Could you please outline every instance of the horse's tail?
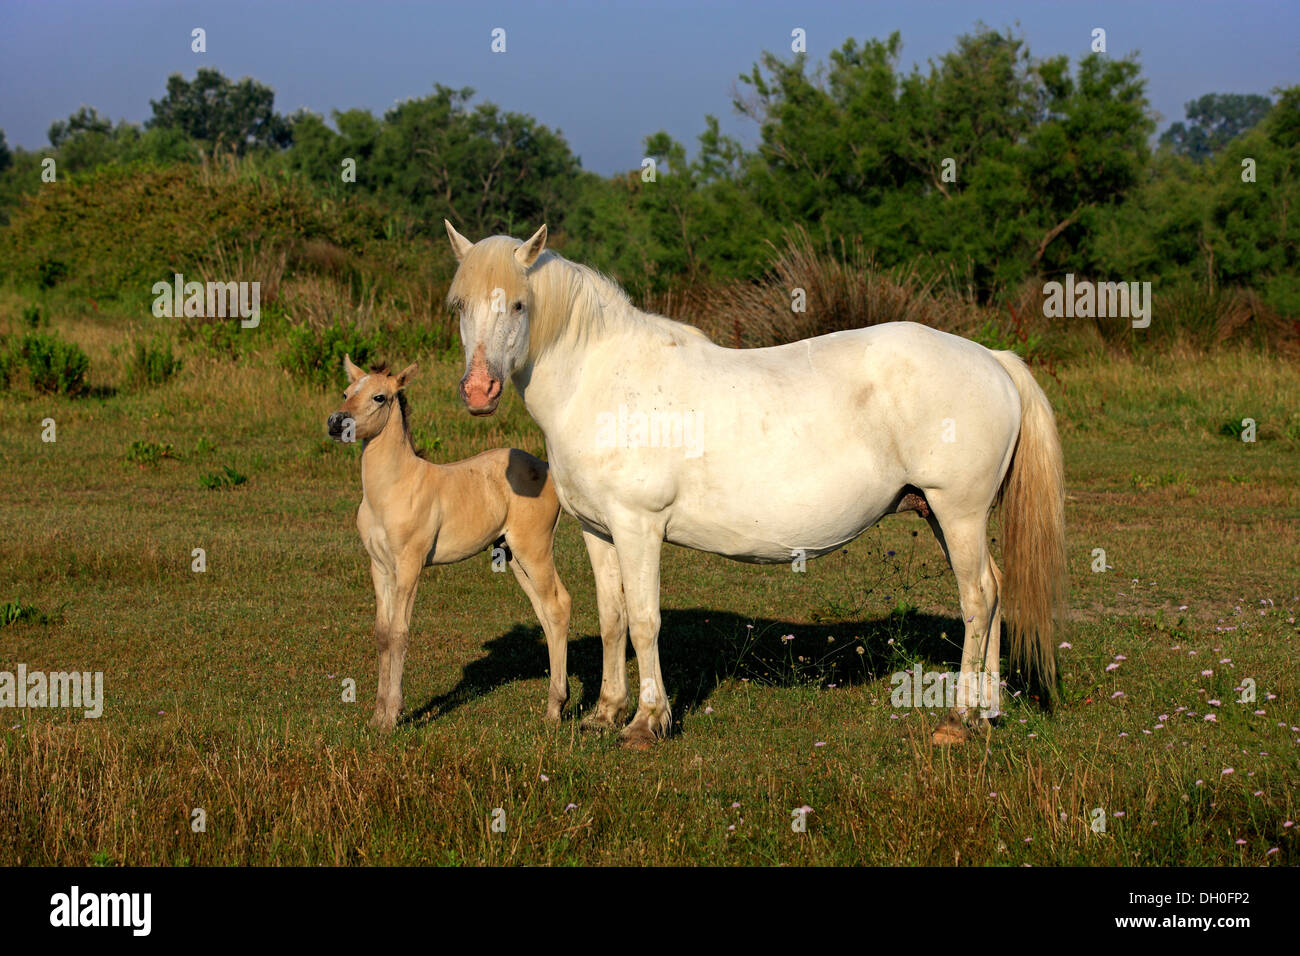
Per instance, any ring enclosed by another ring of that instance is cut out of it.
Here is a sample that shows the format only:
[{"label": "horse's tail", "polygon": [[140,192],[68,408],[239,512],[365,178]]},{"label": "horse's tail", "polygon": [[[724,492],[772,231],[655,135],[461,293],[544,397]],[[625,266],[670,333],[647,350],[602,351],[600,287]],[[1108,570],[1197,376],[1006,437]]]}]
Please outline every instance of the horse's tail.
[{"label": "horse's tail", "polygon": [[1004,573],[1000,598],[1008,625],[1012,661],[1043,689],[1045,702],[1050,708],[1059,694],[1054,627],[1064,612],[1067,587],[1065,540],[1063,457],[1053,412],[1047,398],[1023,360],[1011,351],[993,352],[1014,383],[1021,398],[1021,422],[1017,447],[1001,488]]}]

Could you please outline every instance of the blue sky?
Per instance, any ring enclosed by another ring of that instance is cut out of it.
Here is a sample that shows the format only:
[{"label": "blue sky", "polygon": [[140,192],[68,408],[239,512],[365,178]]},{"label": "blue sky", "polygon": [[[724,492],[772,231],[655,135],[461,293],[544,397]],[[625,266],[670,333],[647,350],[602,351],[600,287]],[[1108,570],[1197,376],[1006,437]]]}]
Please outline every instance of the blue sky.
[{"label": "blue sky", "polygon": [[[1139,53],[1152,106],[1162,117],[1161,128],[1181,118],[1185,102],[1207,92],[1268,93],[1275,86],[1300,83],[1300,3],[1270,0],[1223,2],[901,2],[661,2],[383,2],[244,0],[73,2],[54,0],[0,0],[0,123],[11,145],[45,146],[48,126],[86,103],[115,120],[145,121],[173,71],[192,77],[199,66],[213,66],[232,78],[251,76],[276,90],[276,109],[287,114],[302,106],[327,116],[332,108],[366,107],[379,115],[397,100],[425,95],[437,84],[474,87],[478,97],[560,129],[586,168],[606,174],[639,166],[643,137],[664,128],[692,151],[706,112],[720,116],[724,129],[752,146],[757,130],[731,109],[731,90],[765,48],[788,55],[791,29],[804,28],[812,61],[821,61],[846,39],[903,34],[903,68],[940,56],[978,22],[1019,30],[1035,56],[1087,53],[1093,27],[1106,28],[1109,54]],[[190,30],[197,26],[207,30],[207,54],[190,52]],[[491,53],[491,31],[506,29],[506,54]]]}]

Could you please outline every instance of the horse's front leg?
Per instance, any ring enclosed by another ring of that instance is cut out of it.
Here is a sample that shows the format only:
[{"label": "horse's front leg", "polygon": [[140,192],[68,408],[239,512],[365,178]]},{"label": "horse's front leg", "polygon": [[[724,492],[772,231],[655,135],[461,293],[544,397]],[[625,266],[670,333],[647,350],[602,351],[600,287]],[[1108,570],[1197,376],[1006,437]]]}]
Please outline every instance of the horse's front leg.
[{"label": "horse's front leg", "polygon": [[376,616],[374,628],[374,636],[377,647],[377,659],[378,683],[375,707],[369,726],[382,730],[391,730],[393,725],[385,722],[385,705],[388,695],[390,668],[390,644],[392,605],[396,582],[375,559],[371,559],[371,572],[376,598]]},{"label": "horse's front leg", "polygon": [[582,532],[592,565],[596,585],[599,622],[603,653],[601,690],[595,710],[584,718],[581,725],[585,730],[613,730],[620,726],[626,714],[627,704],[626,662],[627,616],[622,577],[616,551],[609,539],[583,526]]},{"label": "horse's front leg", "polygon": [[660,668],[658,639],[661,621],[659,601],[660,569],[663,529],[638,515],[622,529],[614,528],[614,541],[623,582],[630,636],[637,655],[640,686],[637,711],[623,734],[624,744],[634,749],[648,749],[658,737],[667,736],[671,723],[671,710]]}]

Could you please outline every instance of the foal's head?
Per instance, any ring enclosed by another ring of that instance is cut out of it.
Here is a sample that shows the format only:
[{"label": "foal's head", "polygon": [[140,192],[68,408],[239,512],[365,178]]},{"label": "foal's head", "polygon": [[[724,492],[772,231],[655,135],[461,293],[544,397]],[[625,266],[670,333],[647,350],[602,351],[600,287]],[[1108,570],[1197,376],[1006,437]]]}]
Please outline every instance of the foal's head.
[{"label": "foal's head", "polygon": [[[389,375],[387,366],[367,373],[354,364],[349,356],[345,356],[343,365],[350,383],[344,393],[344,404],[330,416],[327,423],[330,436],[337,440],[356,440],[367,441],[379,435],[388,423],[394,406],[399,402],[398,394],[414,377],[419,367],[413,363],[396,376]],[[348,426],[349,421],[352,425],[350,437]]]},{"label": "foal's head", "polygon": [[530,346],[530,318],[534,303],[526,275],[545,250],[547,231],[545,224],[526,242],[504,236],[494,236],[473,244],[445,221],[454,254],[460,263],[449,290],[448,303],[459,313],[461,336],[466,356],[466,372],[460,384],[460,394],[473,415],[489,415],[496,409],[506,379],[527,363]]}]

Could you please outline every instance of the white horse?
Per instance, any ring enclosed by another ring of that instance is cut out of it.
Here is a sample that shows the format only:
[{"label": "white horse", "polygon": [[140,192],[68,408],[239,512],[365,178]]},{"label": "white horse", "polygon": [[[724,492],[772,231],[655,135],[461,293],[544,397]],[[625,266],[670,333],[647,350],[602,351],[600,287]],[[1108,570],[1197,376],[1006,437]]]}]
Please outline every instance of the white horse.
[{"label": "white horse", "polygon": [[[1052,409],[1020,358],[914,323],[890,323],[767,348],[746,350],[721,348],[692,327],[636,309],[616,283],[545,249],[546,226],[526,241],[496,235],[474,244],[445,223],[459,265],[447,298],[459,315],[467,369],[459,390],[471,414],[491,415],[509,378],[545,435],[549,465],[562,506],[579,520],[595,573],[604,661],[601,694],[587,726],[616,728],[626,713],[625,640],[629,630],[641,678],[638,709],[623,735],[628,745],[643,748],[668,731],[672,717],[658,657],[660,553],[664,541],[753,563],[786,562],[833,552],[892,512],[915,509],[927,519],[956,576],[965,626],[956,704],[933,735],[937,743],[959,742],[986,722],[973,688],[999,682],[1001,616],[1006,613],[1013,657],[1052,697],[1057,683],[1053,626],[1065,597],[1063,462]],[[986,539],[988,516],[1002,499],[1005,578],[990,557]]]}]

